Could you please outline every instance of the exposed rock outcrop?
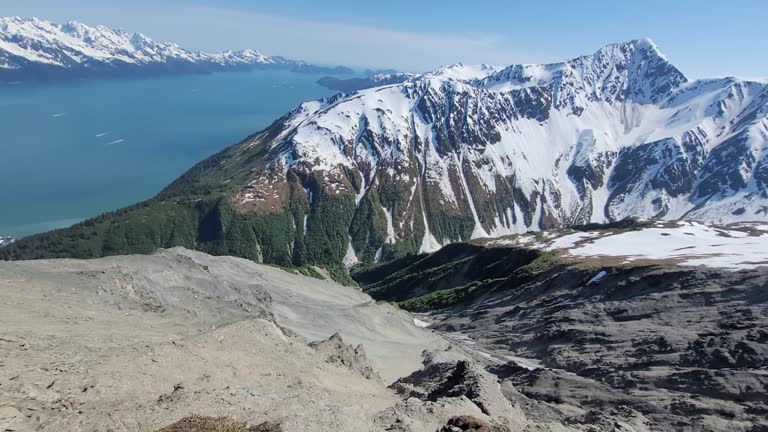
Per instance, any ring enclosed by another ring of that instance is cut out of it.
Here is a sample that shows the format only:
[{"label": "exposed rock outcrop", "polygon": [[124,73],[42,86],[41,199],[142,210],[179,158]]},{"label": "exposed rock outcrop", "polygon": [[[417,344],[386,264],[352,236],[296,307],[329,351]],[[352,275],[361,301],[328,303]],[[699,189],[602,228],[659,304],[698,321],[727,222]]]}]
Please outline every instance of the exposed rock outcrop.
[{"label": "exposed rock outcrop", "polygon": [[329,339],[310,343],[309,346],[319,352],[329,363],[338,364],[348,368],[360,374],[368,379],[380,379],[379,375],[373,369],[368,360],[362,344],[355,346],[345,344],[339,333],[334,333]]}]

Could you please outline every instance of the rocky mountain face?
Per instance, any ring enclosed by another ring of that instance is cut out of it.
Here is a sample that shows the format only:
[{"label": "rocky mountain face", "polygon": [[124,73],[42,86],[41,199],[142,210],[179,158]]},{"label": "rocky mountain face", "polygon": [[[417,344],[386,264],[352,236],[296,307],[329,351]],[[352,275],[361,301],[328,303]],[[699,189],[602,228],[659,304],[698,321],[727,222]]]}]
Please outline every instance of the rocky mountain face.
[{"label": "rocky mountain face", "polygon": [[347,259],[369,261],[406,252],[430,251],[454,241],[628,218],[688,219],[717,222],[768,218],[768,84],[730,79],[689,82],[647,39],[604,47],[594,54],[551,65],[515,65],[507,68],[452,66],[398,84],[377,87],[323,101],[305,103],[269,129],[244,143],[236,152],[242,157],[258,155],[262,162],[232,200],[242,213],[275,213],[299,201],[309,209],[296,223],[297,237],[317,223],[317,208],[330,199],[346,209],[336,221],[351,238]]},{"label": "rocky mountain face", "polygon": [[[453,65],[400,82],[302,104],[269,127],[197,165],[150,202],[90,221],[90,225],[25,241],[3,252],[6,258],[49,256],[88,256],[145,251],[177,245],[283,264],[335,266],[378,261],[437,249],[451,242],[591,223],[615,221],[630,217],[718,222],[768,219],[768,84],[731,78],[690,81],[647,39],[606,46],[591,55],[548,65],[514,65],[507,67]],[[153,228],[140,221],[153,219]]]},{"label": "rocky mountain face", "polygon": [[[768,362],[768,295],[768,261],[764,255],[741,252],[752,243],[767,251],[768,225],[739,224],[726,227],[706,227],[696,224],[663,223],[638,225],[619,224],[594,230],[541,233],[450,245],[435,253],[407,257],[353,274],[366,292],[378,300],[395,301],[403,308],[426,313],[417,317],[426,325],[474,352],[500,381],[509,385],[508,394],[522,394],[541,403],[529,417],[557,419],[567,424],[607,425],[617,413],[635,411],[650,431],[760,431],[768,428],[768,380],[764,372]],[[714,250],[718,245],[736,238],[729,250]],[[584,417],[573,416],[568,407],[579,406]]]},{"label": "rocky mountain face", "polygon": [[322,67],[280,57],[268,57],[254,50],[228,51],[209,53],[188,51],[172,43],[157,42],[140,33],[130,33],[101,26],[92,27],[73,21],[62,25],[33,18],[14,18],[0,18],[0,80],[11,82],[16,81],[43,81],[91,77],[200,73],[229,70],[245,70],[263,68],[280,68],[300,72],[333,74],[338,73],[352,73],[349,69],[340,67],[334,68]]}]

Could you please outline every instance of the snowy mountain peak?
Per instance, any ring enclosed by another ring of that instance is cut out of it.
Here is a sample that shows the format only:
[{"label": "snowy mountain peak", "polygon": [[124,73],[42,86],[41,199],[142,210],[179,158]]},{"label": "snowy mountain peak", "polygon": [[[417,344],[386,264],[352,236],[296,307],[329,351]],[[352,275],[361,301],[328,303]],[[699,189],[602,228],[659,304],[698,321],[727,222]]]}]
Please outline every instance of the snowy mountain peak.
[{"label": "snowy mountain peak", "polygon": [[88,27],[81,23],[76,21],[70,21],[62,26],[62,31],[63,31],[69,34],[74,35],[81,37],[88,31]]},{"label": "snowy mountain peak", "polygon": [[459,80],[467,80],[480,79],[500,70],[501,70],[501,67],[484,64],[476,65],[466,65],[460,62],[455,64],[441,67],[429,73],[425,74],[425,76],[443,77],[444,78]]},{"label": "snowy mountain peak", "polygon": [[623,42],[608,44],[591,55],[596,56],[603,52],[615,52],[634,53],[635,51],[643,53],[649,56],[655,56],[660,57],[666,60],[666,57],[661,52],[657,45],[649,38],[645,36],[645,38],[631,40]]},{"label": "snowy mountain peak", "polygon": [[564,62],[540,65],[522,64],[510,66],[481,80],[477,84],[490,90],[501,91],[530,87],[550,87],[557,106],[561,107],[583,105],[585,99],[592,101],[602,100],[608,102],[631,100],[640,103],[657,103],[669,95],[672,90],[687,81],[684,75],[665,58],[650,39],[642,39],[608,45],[591,54],[578,57]]},{"label": "snowy mountain peak", "polygon": [[653,51],[656,55],[665,59],[666,61],[666,56],[662,53],[658,47],[652,39],[648,37],[645,37],[638,40],[631,41],[636,47],[636,48],[649,50]]},{"label": "snowy mountain peak", "polygon": [[587,98],[591,100],[631,100],[643,103],[657,102],[672,89],[687,81],[681,72],[671,65],[653,42],[647,38],[604,46],[592,54],[580,56],[564,62],[545,64],[518,64],[502,67],[485,64],[467,65],[461,62],[446,66],[421,74],[410,74],[394,73],[373,75],[363,80],[356,79],[350,80],[349,86],[334,86],[335,82],[331,82],[331,88],[347,91],[360,90],[386,84],[395,84],[407,82],[426,82],[428,86],[441,87],[441,80],[451,80],[493,91],[502,92],[535,87],[548,88],[555,99],[555,104],[560,107],[581,103],[573,97]]}]

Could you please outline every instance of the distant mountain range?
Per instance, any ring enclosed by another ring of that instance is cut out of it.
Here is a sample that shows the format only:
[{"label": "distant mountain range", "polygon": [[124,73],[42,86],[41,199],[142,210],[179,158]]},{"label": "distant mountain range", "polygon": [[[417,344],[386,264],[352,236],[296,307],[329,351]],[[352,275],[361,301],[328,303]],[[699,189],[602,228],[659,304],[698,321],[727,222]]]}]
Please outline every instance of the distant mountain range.
[{"label": "distant mountain range", "polygon": [[386,74],[376,74],[361,78],[360,77],[352,78],[340,78],[333,76],[326,76],[321,78],[316,82],[320,85],[329,89],[350,93],[356,91],[383,85],[398,84],[407,81],[416,77],[416,74],[395,72]]},{"label": "distant mountain range", "polygon": [[340,78],[332,76],[328,76],[320,78],[317,83],[327,88],[344,92],[352,92],[380,86],[403,83],[427,75],[460,80],[475,77],[484,76],[490,73],[499,71],[504,68],[484,64],[477,66],[467,66],[462,63],[458,63],[453,65],[439,68],[426,74],[420,74],[400,72],[392,70],[385,70],[375,71],[370,69],[366,70],[366,77]]},{"label": "distant mountain range", "polygon": [[226,51],[211,53],[188,51],[174,44],[157,42],[140,33],[130,33],[101,26],[92,27],[73,21],[62,25],[34,18],[0,18],[0,82],[29,81],[51,81],[97,77],[198,73],[237,70],[266,69],[284,69],[298,72],[324,74],[352,74],[352,70],[345,67],[325,67],[277,56],[273,57],[266,56],[255,50]]},{"label": "distant mountain range", "polygon": [[635,40],[606,46],[594,53],[559,63],[502,67],[454,65],[421,75],[372,77],[374,87],[323,100],[304,103],[265,129],[197,165],[152,200],[61,233],[22,240],[3,251],[7,257],[52,256],[92,256],[152,250],[157,247],[177,245],[283,264],[336,266],[378,261],[435,249],[452,242],[629,218],[682,219],[718,223],[768,219],[768,83],[731,78],[690,81],[648,40]]}]

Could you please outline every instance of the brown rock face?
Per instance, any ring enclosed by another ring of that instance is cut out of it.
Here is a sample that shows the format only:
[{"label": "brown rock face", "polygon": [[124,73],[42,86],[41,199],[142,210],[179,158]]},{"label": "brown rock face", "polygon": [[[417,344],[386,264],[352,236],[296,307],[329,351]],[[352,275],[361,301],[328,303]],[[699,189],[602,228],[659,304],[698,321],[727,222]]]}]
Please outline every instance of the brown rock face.
[{"label": "brown rock face", "polygon": [[158,432],[283,432],[282,428],[279,424],[266,422],[256,426],[249,426],[245,423],[236,421],[227,417],[214,417],[193,416],[182,419],[171,425],[159,430]]},{"label": "brown rock face", "polygon": [[472,432],[510,432],[508,427],[497,425],[492,425],[489,423],[471,416],[458,416],[450,419],[444,427],[440,429],[440,432],[457,432],[461,431]]}]

